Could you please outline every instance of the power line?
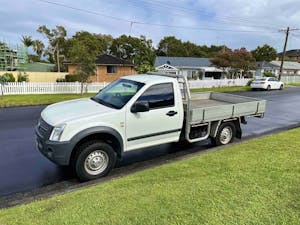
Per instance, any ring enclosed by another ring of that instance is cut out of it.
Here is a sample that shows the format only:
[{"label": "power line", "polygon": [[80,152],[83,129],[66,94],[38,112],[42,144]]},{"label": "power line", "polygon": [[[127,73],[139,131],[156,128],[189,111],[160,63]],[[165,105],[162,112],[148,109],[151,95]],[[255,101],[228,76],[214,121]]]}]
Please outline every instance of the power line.
[{"label": "power line", "polygon": [[131,20],[113,16],[93,11],[75,7],[68,5],[50,1],[46,0],[36,0],[45,3],[54,5],[74,10],[79,11],[86,13],[104,17],[120,21],[122,21],[126,22],[130,24],[131,28],[132,31],[132,27],[134,24],[145,25],[173,28],[181,29],[200,30],[222,31],[227,32],[231,32],[260,33],[264,32],[266,33],[270,33],[270,31],[254,30],[243,30],[223,29],[215,28],[201,27],[197,27],[183,26],[175,25],[163,24],[146,22],[138,21]]},{"label": "power line", "polygon": [[[221,16],[215,15],[214,18],[215,18],[224,22],[224,20],[227,24],[230,23],[237,24],[241,24],[241,22],[255,23],[255,25],[251,25],[247,24],[248,25],[242,24],[249,27],[255,27],[271,29],[278,29],[275,27],[273,27],[273,25],[268,26],[262,25],[257,25],[257,23],[261,23],[263,21],[260,21],[256,20],[256,21],[243,18],[234,17],[226,16]],[[149,1],[145,0],[139,0],[138,2],[142,1],[152,5],[157,5],[164,8],[175,9],[182,11],[189,12],[193,12],[194,14],[201,15],[199,14],[206,15],[212,15],[207,12],[207,11],[199,9],[195,9],[178,6],[166,3],[163,3],[159,1],[153,0]],[[229,21],[226,19],[232,19],[235,21]],[[132,1],[137,1],[135,0],[129,0]],[[236,21],[238,21],[239,19],[240,23]]]}]

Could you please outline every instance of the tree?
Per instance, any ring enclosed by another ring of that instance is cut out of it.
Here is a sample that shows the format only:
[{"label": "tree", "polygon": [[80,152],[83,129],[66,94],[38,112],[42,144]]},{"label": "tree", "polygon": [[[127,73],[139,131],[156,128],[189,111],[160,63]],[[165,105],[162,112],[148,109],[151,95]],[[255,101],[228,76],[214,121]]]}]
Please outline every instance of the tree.
[{"label": "tree", "polygon": [[37,30],[39,33],[44,34],[47,38],[49,42],[49,44],[48,48],[46,52],[49,56],[49,60],[50,62],[54,60],[56,64],[58,72],[60,72],[61,65],[60,58],[60,57],[64,55],[64,48],[66,43],[66,39],[65,38],[67,34],[67,33],[66,29],[62,26],[58,26],[57,25],[55,29],[49,29],[44,25],[40,26]]},{"label": "tree", "polygon": [[159,56],[183,57],[212,57],[220,51],[225,51],[230,49],[225,45],[219,46],[212,45],[209,47],[205,45],[202,46],[188,41],[184,42],[177,38],[173,36],[167,36],[160,40],[156,53]]},{"label": "tree", "polygon": [[0,76],[0,82],[1,92],[1,96],[5,95],[4,94],[4,88],[8,81],[8,77],[6,76],[2,76],[4,75]]},{"label": "tree", "polygon": [[106,54],[111,44],[113,39],[112,36],[108,35],[97,34],[93,34],[85,31],[80,31],[82,32],[75,32],[77,33],[71,37],[73,38],[68,39],[66,42],[66,57],[69,58],[71,57],[69,49],[71,49],[74,43],[78,41],[85,45],[93,45],[98,54]]},{"label": "tree", "polygon": [[32,46],[33,42],[32,37],[30,36],[22,35],[21,40],[23,44],[27,47],[28,47]]},{"label": "tree", "polygon": [[159,56],[185,56],[187,55],[183,46],[183,44],[181,40],[177,39],[173,36],[167,36],[160,40],[159,45],[158,43],[157,54]]},{"label": "tree", "polygon": [[39,40],[34,40],[32,46],[33,46],[33,50],[37,53],[39,60],[41,60],[41,57],[44,50],[45,46],[43,42]]},{"label": "tree", "polygon": [[267,61],[269,62],[276,59],[277,57],[277,53],[276,49],[266,44],[262,46],[263,47],[257,46],[257,48],[251,51],[252,54],[256,60],[257,61]]},{"label": "tree", "polygon": [[147,40],[145,36],[140,36],[139,38],[125,35],[123,35],[113,40],[112,44],[110,48],[110,53],[115,56],[121,58],[126,59],[131,61],[136,65],[138,66],[144,64],[154,65],[155,55],[154,49],[152,44],[152,40],[148,39]]},{"label": "tree", "polygon": [[142,64],[138,66],[137,65],[137,70],[138,74],[144,74],[151,71],[155,72],[156,71],[155,67],[149,64]]},{"label": "tree", "polygon": [[241,70],[244,74],[245,73],[252,69],[255,69],[256,65],[256,63],[255,59],[252,55],[252,54],[248,52],[245,48],[241,48],[233,51],[232,50],[228,50],[223,52],[219,52],[215,57],[211,58],[211,62],[221,69],[225,72],[227,73],[229,68],[231,71],[231,78],[235,77],[237,73]]},{"label": "tree", "polygon": [[76,65],[76,71],[75,75],[77,75],[81,84],[81,94],[83,94],[83,89],[84,85],[88,80],[90,76],[95,75],[96,66],[95,64],[95,60],[98,53],[97,46],[95,42],[91,42],[87,43],[85,41],[81,40],[74,40],[72,44],[72,46],[70,50],[70,57],[71,63],[77,64]]}]

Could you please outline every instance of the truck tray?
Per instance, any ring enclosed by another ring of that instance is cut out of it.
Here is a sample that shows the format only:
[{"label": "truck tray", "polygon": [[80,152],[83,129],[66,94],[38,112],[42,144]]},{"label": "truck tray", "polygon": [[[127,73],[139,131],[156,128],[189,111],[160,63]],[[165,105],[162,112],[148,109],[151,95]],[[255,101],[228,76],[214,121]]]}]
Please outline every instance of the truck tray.
[{"label": "truck tray", "polygon": [[190,101],[190,123],[192,124],[203,123],[218,120],[227,119],[244,116],[261,116],[265,112],[266,106],[266,100],[260,100],[253,98],[235,95],[225,93],[209,92],[204,92],[200,93],[192,93]]}]

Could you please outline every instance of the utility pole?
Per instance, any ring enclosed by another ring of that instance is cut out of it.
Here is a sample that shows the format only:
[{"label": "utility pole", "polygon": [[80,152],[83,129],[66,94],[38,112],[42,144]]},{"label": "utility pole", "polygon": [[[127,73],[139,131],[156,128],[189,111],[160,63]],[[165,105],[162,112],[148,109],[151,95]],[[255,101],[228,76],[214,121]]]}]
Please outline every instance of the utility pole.
[{"label": "utility pole", "polygon": [[280,81],[283,73],[283,65],[286,52],[286,48],[289,35],[289,32],[292,31],[299,30],[297,29],[290,29],[288,26],[287,29],[280,30],[280,32],[285,32],[286,34],[284,46],[283,51],[281,57],[281,62],[279,75],[279,79]]},{"label": "utility pole", "polygon": [[130,24],[130,32],[129,36],[131,36],[132,32],[133,24],[134,26],[134,21],[131,21]]}]

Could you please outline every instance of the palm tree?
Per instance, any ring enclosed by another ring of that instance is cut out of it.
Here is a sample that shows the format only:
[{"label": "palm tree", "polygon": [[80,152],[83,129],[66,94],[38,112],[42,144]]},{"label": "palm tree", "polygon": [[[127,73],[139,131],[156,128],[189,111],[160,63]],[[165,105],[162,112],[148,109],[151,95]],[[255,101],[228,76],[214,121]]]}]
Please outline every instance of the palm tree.
[{"label": "palm tree", "polygon": [[40,60],[42,55],[42,54],[44,50],[45,46],[43,42],[39,40],[34,40],[32,44],[33,48],[33,49],[37,54],[39,58]]},{"label": "palm tree", "polygon": [[22,35],[22,36],[21,40],[23,44],[27,47],[30,47],[33,43],[32,37],[30,36]]}]

